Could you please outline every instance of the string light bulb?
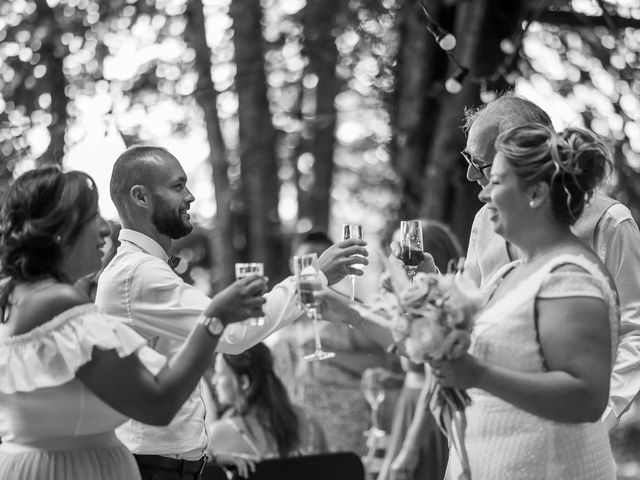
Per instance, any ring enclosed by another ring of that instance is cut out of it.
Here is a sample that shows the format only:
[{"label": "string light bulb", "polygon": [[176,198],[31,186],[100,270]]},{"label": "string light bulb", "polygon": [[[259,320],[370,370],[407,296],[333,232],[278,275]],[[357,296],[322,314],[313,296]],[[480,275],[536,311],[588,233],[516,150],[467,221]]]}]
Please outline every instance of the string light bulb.
[{"label": "string light bulb", "polygon": [[451,94],[455,94],[459,93],[462,89],[462,83],[467,75],[469,70],[465,67],[461,67],[454,76],[448,78],[445,83],[445,90]]},{"label": "string light bulb", "polygon": [[490,89],[488,89],[486,80],[482,78],[481,82],[480,99],[483,103],[487,104],[491,102],[497,98],[496,92]]},{"label": "string light bulb", "polygon": [[505,80],[511,85],[515,85],[516,82],[519,77],[519,76],[515,71],[511,71],[504,76]]},{"label": "string light bulb", "polygon": [[500,43],[500,47],[501,51],[507,55],[509,55],[514,54],[516,50],[516,46],[513,41],[512,39],[508,38],[503,38]]},{"label": "string light bulb", "polygon": [[454,35],[441,28],[439,25],[433,22],[429,22],[428,29],[430,33],[431,33],[442,50],[447,51],[452,51],[456,46],[456,39]]},{"label": "string light bulb", "polygon": [[456,40],[455,36],[440,27],[430,14],[427,8],[424,0],[421,0],[420,3],[428,23],[427,27],[430,33],[431,33],[442,50],[448,52],[454,49],[456,45]]}]

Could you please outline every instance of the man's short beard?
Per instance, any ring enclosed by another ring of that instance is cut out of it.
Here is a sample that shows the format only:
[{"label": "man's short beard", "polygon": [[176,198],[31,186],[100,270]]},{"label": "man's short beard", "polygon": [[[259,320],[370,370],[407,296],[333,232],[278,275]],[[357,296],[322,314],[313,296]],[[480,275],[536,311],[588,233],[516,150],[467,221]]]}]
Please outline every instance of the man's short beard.
[{"label": "man's short beard", "polygon": [[161,197],[155,194],[152,194],[154,209],[151,220],[158,232],[171,238],[172,239],[178,239],[187,235],[193,230],[193,226],[189,222],[185,222],[180,215],[169,208]]}]

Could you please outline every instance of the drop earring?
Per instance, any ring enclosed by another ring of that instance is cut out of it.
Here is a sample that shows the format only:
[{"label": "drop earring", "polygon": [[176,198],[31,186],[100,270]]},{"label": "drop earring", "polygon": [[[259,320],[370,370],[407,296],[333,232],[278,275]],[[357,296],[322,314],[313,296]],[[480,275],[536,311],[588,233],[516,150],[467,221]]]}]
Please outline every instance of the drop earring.
[{"label": "drop earring", "polygon": [[534,208],[535,207],[535,203],[534,200],[530,200],[528,204],[530,208]]}]

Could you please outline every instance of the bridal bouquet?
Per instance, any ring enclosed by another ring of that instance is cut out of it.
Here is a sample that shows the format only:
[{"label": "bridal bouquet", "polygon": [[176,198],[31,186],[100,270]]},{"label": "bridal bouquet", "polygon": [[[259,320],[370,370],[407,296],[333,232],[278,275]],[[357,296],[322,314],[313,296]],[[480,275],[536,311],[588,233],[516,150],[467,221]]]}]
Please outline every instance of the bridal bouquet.
[{"label": "bridal bouquet", "polygon": [[[388,278],[383,281],[384,288],[373,305],[355,307],[363,317],[391,329],[395,344],[391,350],[403,352],[415,363],[423,363],[432,359],[455,359],[463,355],[470,347],[470,335],[474,322],[474,318],[481,306],[481,297],[479,289],[459,272],[451,271],[443,275],[418,273],[410,282],[401,265],[391,262],[387,269]],[[439,386],[432,377],[426,386],[429,390],[425,402],[430,408],[438,425],[457,450],[463,469],[462,479],[471,479],[464,442],[466,420],[464,411],[470,400],[466,392],[461,389]]]}]

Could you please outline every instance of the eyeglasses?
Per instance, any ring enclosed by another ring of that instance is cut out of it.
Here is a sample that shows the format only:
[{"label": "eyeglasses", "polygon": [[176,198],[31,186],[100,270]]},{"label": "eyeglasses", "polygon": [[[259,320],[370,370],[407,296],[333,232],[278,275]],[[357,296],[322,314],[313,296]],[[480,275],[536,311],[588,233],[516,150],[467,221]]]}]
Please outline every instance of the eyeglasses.
[{"label": "eyeglasses", "polygon": [[469,154],[465,150],[460,152],[464,158],[470,167],[471,167],[478,171],[481,175],[486,176],[485,171],[486,169],[490,169],[493,163],[488,163],[484,165],[479,165],[475,159]]}]

